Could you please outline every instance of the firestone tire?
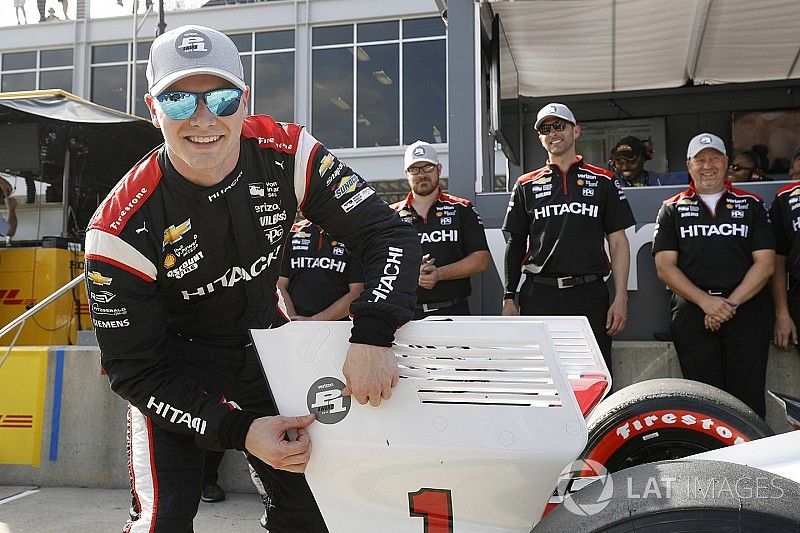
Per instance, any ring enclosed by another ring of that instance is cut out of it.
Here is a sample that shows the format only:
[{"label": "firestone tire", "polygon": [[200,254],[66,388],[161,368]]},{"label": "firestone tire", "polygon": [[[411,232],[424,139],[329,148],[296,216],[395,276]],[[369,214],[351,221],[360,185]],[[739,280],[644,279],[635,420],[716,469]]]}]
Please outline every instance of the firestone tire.
[{"label": "firestone tire", "polygon": [[633,533],[698,532],[785,533],[800,531],[800,485],[784,477],[752,467],[724,462],[689,459],[646,464],[620,471],[593,483],[571,496],[539,522],[531,533],[561,533],[568,531],[587,533]]},{"label": "firestone tire", "polygon": [[773,431],[753,410],[731,395],[714,387],[694,381],[674,378],[665,378],[645,381],[627,387],[613,394],[599,404],[587,421],[589,438],[581,459],[595,461],[611,472],[638,465],[662,460],[677,459],[694,454],[772,435]]}]

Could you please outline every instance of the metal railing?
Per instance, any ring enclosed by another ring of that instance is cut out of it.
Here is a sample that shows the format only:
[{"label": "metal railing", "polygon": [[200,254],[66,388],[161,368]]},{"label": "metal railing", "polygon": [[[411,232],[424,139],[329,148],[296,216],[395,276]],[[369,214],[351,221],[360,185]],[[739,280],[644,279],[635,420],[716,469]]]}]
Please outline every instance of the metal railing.
[{"label": "metal railing", "polygon": [[8,333],[18,326],[20,326],[14,338],[7,348],[6,352],[0,360],[0,368],[3,365],[15,344],[25,324],[26,320],[34,315],[77,285],[84,279],[84,275],[81,274],[51,294],[46,298],[1,328],[0,329],[0,339]]}]

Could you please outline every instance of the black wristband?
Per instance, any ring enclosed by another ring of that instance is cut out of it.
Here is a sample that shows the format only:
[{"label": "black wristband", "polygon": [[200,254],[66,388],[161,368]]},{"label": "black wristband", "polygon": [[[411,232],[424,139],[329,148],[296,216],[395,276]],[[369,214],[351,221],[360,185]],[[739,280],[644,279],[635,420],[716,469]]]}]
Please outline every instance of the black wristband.
[{"label": "black wristband", "polygon": [[504,295],[503,299],[505,300],[510,299],[512,300],[515,299],[516,295],[516,293],[512,292],[505,292]]},{"label": "black wristband", "polygon": [[219,431],[219,440],[220,444],[223,449],[235,449],[241,451],[245,451],[245,443],[247,434],[252,423],[261,416],[255,413],[243,411],[239,409],[234,409],[226,414],[221,421]]}]

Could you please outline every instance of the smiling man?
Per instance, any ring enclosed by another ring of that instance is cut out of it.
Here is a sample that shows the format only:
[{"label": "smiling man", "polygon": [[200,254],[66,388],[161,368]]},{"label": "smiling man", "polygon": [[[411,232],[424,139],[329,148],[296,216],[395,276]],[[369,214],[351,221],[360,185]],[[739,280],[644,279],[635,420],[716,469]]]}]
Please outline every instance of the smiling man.
[{"label": "smiling man", "polygon": [[775,240],[766,208],[760,197],[734,187],[725,179],[729,161],[724,143],[717,135],[702,133],[691,139],[687,152],[687,166],[691,179],[690,188],[665,201],[658,215],[653,244],[653,251],[658,276],[672,292],[672,333],[684,378],[707,383],[729,392],[747,404],[763,418],[765,414],[765,383],[769,343],[772,336],[770,298],[765,286],[774,270]]},{"label": "smiling man", "polygon": [[[282,246],[298,211],[345,243],[363,262],[366,290],[350,307],[354,326],[343,371],[347,384],[343,392],[375,406],[388,399],[398,379],[397,361],[390,348],[395,330],[412,317],[420,256],[418,238],[356,173],[340,162],[300,125],[276,122],[268,116],[246,116],[250,94],[235,43],[218,31],[200,26],[184,26],[161,35],[153,42],[147,67],[148,93],[145,98],[154,125],[162,131],[165,142],[135,166],[104,200],[90,222],[86,239],[86,269],[92,319],[112,389],[130,403],[127,430],[134,513],[126,532],[189,532],[201,497],[204,450],[242,449],[265,485],[267,497],[262,525],[273,532],[321,532],[328,531],[302,474],[311,454],[308,426],[314,417],[279,417],[248,334],[248,329],[278,327],[287,321],[277,306],[276,286]],[[287,431],[296,430],[298,438],[287,441]]]},{"label": "smiling man", "polygon": [[[585,162],[576,152],[575,142],[582,132],[571,110],[562,103],[550,103],[538,112],[535,126],[541,143],[549,155],[546,165],[519,178],[513,189],[503,229],[510,234],[505,254],[505,292],[502,307],[502,315],[575,315],[587,317],[609,369],[611,369],[611,337],[623,331],[627,317],[627,287],[630,251],[625,229],[634,224],[633,214],[623,192],[609,171]],[[609,259],[603,247],[607,239],[611,256],[610,269],[616,290],[613,302],[609,306],[609,295],[604,279],[609,272]],[[519,305],[514,301],[521,274],[526,276],[519,293]]]}]

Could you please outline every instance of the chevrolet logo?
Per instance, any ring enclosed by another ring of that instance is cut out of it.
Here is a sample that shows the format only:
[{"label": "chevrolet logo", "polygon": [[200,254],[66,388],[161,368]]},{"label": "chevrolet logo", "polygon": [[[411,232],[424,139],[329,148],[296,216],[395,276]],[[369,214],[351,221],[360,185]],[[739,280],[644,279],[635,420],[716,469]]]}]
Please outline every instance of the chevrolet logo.
[{"label": "chevrolet logo", "polygon": [[697,205],[698,202],[689,198],[684,198],[678,202],[678,205]]},{"label": "chevrolet logo", "polygon": [[167,228],[164,232],[163,245],[163,249],[169,244],[173,244],[181,240],[182,236],[191,229],[191,220],[189,219],[177,226],[173,225]]},{"label": "chevrolet logo", "polygon": [[96,271],[88,272],[87,276],[94,284],[101,285],[110,285],[113,278],[104,276]]},{"label": "chevrolet logo", "polygon": [[533,184],[546,184],[551,182],[552,180],[552,176],[548,176],[550,177],[541,177],[537,179],[532,181]]},{"label": "chevrolet logo", "polygon": [[295,237],[300,238],[306,238],[311,236],[310,233],[307,233],[301,230],[296,233],[295,232]]},{"label": "chevrolet logo", "polygon": [[319,168],[319,175],[324,178],[325,173],[333,166],[334,158],[333,154],[328,154],[322,158]]},{"label": "chevrolet logo", "polygon": [[791,196],[796,196],[800,195],[800,188],[796,188],[790,195]]}]

